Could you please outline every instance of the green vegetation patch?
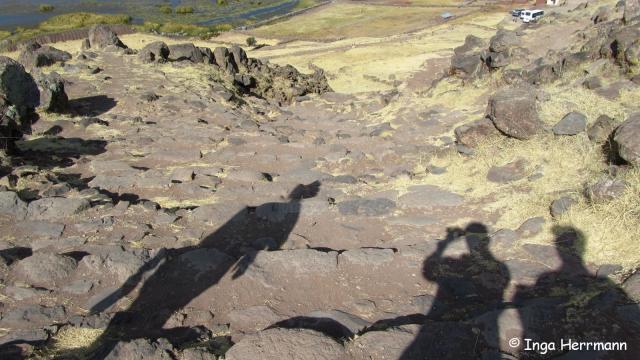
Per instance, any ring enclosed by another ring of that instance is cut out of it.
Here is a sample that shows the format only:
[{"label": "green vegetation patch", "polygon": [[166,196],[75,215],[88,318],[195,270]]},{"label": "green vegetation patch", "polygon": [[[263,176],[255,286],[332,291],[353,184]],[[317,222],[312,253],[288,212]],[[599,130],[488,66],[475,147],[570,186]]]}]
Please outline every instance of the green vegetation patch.
[{"label": "green vegetation patch", "polygon": [[116,14],[112,15],[88,13],[84,12],[79,12],[77,13],[72,13],[55,16],[41,23],[37,28],[43,31],[61,31],[85,27],[97,24],[106,24],[110,25],[121,24],[131,24],[131,17],[128,15]]},{"label": "green vegetation patch", "polygon": [[82,12],[65,14],[55,16],[41,23],[35,28],[27,28],[19,27],[12,33],[4,31],[0,31],[0,40],[19,41],[32,38],[42,34],[59,32],[91,26],[97,24],[106,24],[110,25],[123,24],[131,24],[131,17],[127,15],[106,15]]},{"label": "green vegetation patch", "polygon": [[205,39],[218,34],[232,29],[232,25],[226,24],[220,24],[213,26],[203,26],[172,22],[159,23],[151,22],[145,22],[144,24],[135,26],[138,31],[172,34],[176,34],[186,36],[196,36]]},{"label": "green vegetation patch", "polygon": [[39,11],[42,12],[50,12],[54,10],[56,8],[52,5],[48,4],[42,4],[40,5],[39,6]]},{"label": "green vegetation patch", "polygon": [[164,14],[172,14],[173,12],[173,10],[171,6],[167,5],[160,5],[159,8],[160,12]]},{"label": "green vegetation patch", "polygon": [[190,14],[194,13],[194,8],[190,6],[177,6],[175,10],[177,14]]}]

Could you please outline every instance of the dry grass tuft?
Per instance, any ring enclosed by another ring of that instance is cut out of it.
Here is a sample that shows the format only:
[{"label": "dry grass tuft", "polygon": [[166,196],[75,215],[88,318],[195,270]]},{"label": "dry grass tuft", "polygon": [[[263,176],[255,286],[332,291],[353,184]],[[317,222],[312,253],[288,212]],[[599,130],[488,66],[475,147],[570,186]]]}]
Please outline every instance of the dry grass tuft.
[{"label": "dry grass tuft", "polygon": [[151,199],[158,204],[163,208],[169,209],[173,208],[177,208],[196,207],[213,204],[217,203],[217,198],[214,194],[212,196],[194,199],[190,199],[178,200],[173,198],[167,197],[155,197]]},{"label": "dry grass tuft", "polygon": [[603,97],[591,90],[586,89],[580,86],[573,87],[568,92],[567,87],[556,83],[548,86],[544,89],[548,96],[548,100],[540,103],[540,114],[541,118],[546,124],[553,125],[559,121],[563,116],[572,111],[578,111],[584,113],[590,123],[594,122],[599,115],[607,115],[615,119],[620,121],[626,117],[627,113],[627,104],[624,100],[630,96],[636,99],[639,94],[635,91],[624,91],[621,95],[622,99],[618,100],[610,100]]},{"label": "dry grass tuft", "polygon": [[599,203],[590,203],[582,199],[558,220],[559,225],[571,226],[582,231],[586,238],[585,260],[597,263],[618,263],[627,268],[633,268],[638,266],[640,262],[640,208],[640,168],[628,171],[620,177],[628,183],[627,191],[620,197],[609,202]]},{"label": "dry grass tuft", "polygon": [[75,357],[82,358],[82,355],[87,353],[95,346],[97,341],[104,331],[103,329],[96,329],[73,327],[66,327],[53,336],[53,347],[50,349],[54,357]]}]

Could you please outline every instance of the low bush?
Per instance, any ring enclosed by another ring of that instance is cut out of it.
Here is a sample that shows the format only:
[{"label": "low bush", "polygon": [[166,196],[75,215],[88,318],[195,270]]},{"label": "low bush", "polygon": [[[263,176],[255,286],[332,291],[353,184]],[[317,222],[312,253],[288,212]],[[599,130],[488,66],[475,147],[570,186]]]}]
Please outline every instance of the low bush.
[{"label": "low bush", "polygon": [[39,11],[42,12],[50,12],[54,10],[56,8],[52,5],[46,4],[42,4],[40,5],[39,6]]},{"label": "low bush", "polygon": [[172,34],[177,34],[187,36],[195,36],[203,39],[207,39],[220,33],[226,31],[231,30],[232,26],[228,24],[220,24],[212,26],[201,26],[190,24],[171,22],[160,23],[150,22],[146,22],[142,25],[135,26],[139,31]]},{"label": "low bush", "polygon": [[175,10],[177,14],[182,14],[182,15],[186,14],[190,14],[194,13],[194,8],[190,6],[177,6]]},{"label": "low bush", "polygon": [[172,14],[173,12],[173,10],[171,6],[167,5],[161,5],[159,8],[160,12],[164,14]]}]

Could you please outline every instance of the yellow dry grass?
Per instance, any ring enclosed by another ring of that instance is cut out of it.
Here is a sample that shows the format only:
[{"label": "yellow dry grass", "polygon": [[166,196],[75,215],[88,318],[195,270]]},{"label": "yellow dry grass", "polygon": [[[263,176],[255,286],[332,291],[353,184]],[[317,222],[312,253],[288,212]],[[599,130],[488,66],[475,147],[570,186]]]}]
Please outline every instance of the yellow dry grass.
[{"label": "yellow dry grass", "polygon": [[633,169],[620,177],[629,184],[624,195],[609,202],[597,203],[588,203],[583,199],[576,205],[572,206],[568,212],[562,215],[558,221],[560,225],[573,227],[582,231],[586,239],[586,247],[585,258],[596,263],[619,263],[627,268],[637,267],[639,263],[640,245],[638,241],[640,235],[640,169]]},{"label": "yellow dry grass", "polygon": [[444,12],[449,12],[457,15],[466,13],[470,9],[449,7],[393,6],[346,3],[335,3],[317,10],[275,24],[262,27],[254,31],[257,35],[267,37],[292,38],[314,40],[321,40],[360,37],[365,36],[376,37],[412,31],[423,28],[441,20],[439,15]]},{"label": "yellow dry grass", "polygon": [[[600,264],[613,262],[631,268],[640,264],[640,244],[636,241],[640,235],[640,170],[632,170],[623,176],[630,186],[625,195],[608,203],[596,204],[588,203],[583,196],[584,187],[606,173],[606,165],[600,146],[590,142],[585,134],[572,137],[555,137],[551,135],[541,135],[526,142],[505,138],[495,139],[480,145],[472,160],[453,153],[432,160],[432,164],[447,167],[447,174],[426,178],[422,183],[433,184],[465,195],[469,198],[481,199],[486,203],[484,209],[499,214],[496,228],[517,228],[524,220],[541,215],[547,219],[545,231],[527,242],[551,244],[553,239],[551,228],[556,224],[574,227],[586,235],[586,241],[584,257],[586,261]],[[521,158],[529,161],[528,174],[538,172],[545,175],[541,178],[532,182],[524,179],[507,184],[498,184],[487,181],[486,174],[493,165],[500,166]],[[567,214],[556,220],[550,218],[549,209],[551,202],[563,195],[569,195],[580,200]]]},{"label": "yellow dry grass", "polygon": [[59,356],[70,356],[81,357],[84,353],[89,351],[103,333],[105,331],[101,329],[96,329],[72,327],[65,327],[53,337],[53,346],[50,351],[54,357]]},{"label": "yellow dry grass", "polygon": [[636,106],[637,100],[640,95],[640,90],[636,88],[632,90],[623,90],[619,99],[611,100],[600,96],[595,92],[580,86],[571,87],[571,91],[567,91],[567,85],[561,85],[556,83],[546,86],[544,89],[547,95],[547,100],[540,105],[540,115],[542,120],[547,124],[552,125],[558,122],[563,116],[572,111],[579,111],[586,115],[590,123],[596,120],[599,115],[607,115],[619,121],[623,120],[629,113],[628,109]]},{"label": "yellow dry grass", "polygon": [[490,38],[506,16],[502,11],[463,16],[453,21],[438,25],[410,34],[399,34],[383,38],[365,37],[350,38],[331,42],[295,41],[282,46],[269,47],[254,51],[251,55],[262,58],[266,58],[277,64],[291,64],[302,71],[310,71],[309,65],[312,64],[323,68],[328,75],[330,85],[338,92],[353,93],[391,89],[392,85],[375,79],[388,80],[391,76],[400,81],[406,80],[415,72],[423,69],[423,64],[429,59],[450,57],[453,48],[462,44],[467,34],[473,34],[482,38]]},{"label": "yellow dry grass", "polygon": [[218,198],[214,195],[211,196],[193,199],[186,199],[180,200],[168,197],[155,197],[151,199],[158,204],[163,208],[171,209],[172,208],[176,208],[197,207],[216,203],[217,199]]},{"label": "yellow dry grass", "polygon": [[[453,152],[442,155],[431,160],[432,165],[447,167],[447,173],[437,176],[428,176],[420,181],[399,180],[386,186],[400,189],[420,183],[436,185],[454,192],[464,193],[467,198],[483,201],[484,209],[499,215],[496,228],[516,228],[526,219],[541,215],[547,219],[545,231],[527,242],[552,244],[552,225],[572,226],[584,233],[586,238],[584,257],[586,261],[597,263],[617,263],[629,268],[640,265],[640,245],[636,240],[640,235],[640,171],[636,169],[625,174],[624,179],[630,186],[625,195],[608,203],[590,204],[584,198],[583,193],[586,186],[607,173],[607,163],[600,144],[593,144],[584,133],[573,137],[560,137],[549,134],[543,134],[525,142],[504,137],[490,139],[477,147],[475,156],[467,158]],[[577,88],[567,91],[566,85],[556,83],[545,87],[548,97],[539,106],[542,119],[549,125],[554,124],[570,111],[578,111],[586,114],[590,124],[600,115],[605,114],[622,121],[638,107],[633,102],[638,96],[637,90],[628,90],[617,100],[609,100],[585,89]],[[472,86],[460,87],[454,82],[443,82],[430,92],[435,102],[454,109],[479,96],[479,88]],[[489,169],[493,166],[501,166],[518,159],[528,160],[527,176],[540,172],[544,176],[534,181],[524,179],[506,184],[490,183],[486,178]],[[549,203],[563,195],[571,195],[580,201],[568,213],[559,219],[552,219],[549,213]]]}]

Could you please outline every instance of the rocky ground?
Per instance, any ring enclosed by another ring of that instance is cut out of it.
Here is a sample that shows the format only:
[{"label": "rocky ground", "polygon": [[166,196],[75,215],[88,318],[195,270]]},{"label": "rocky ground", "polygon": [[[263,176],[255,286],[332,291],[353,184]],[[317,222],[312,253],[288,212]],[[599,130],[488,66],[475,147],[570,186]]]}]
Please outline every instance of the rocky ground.
[{"label": "rocky ground", "polygon": [[[317,69],[311,74],[249,57],[240,46],[210,48],[156,41],[134,50],[104,27],[93,28],[88,39],[69,52],[30,43],[15,60],[0,57],[0,101],[4,147],[0,190],[0,352],[2,358],[119,359],[482,359],[549,358],[638,359],[640,282],[637,236],[640,141],[638,70],[639,28],[637,2],[627,0],[627,5],[595,2],[565,6],[533,26],[515,24],[509,19],[489,38],[470,36],[454,46],[450,60],[435,62],[389,91],[338,93],[331,88],[333,74]],[[568,351],[560,348],[559,340],[627,342],[627,351]],[[524,339],[559,343],[547,351],[527,349]]]}]

